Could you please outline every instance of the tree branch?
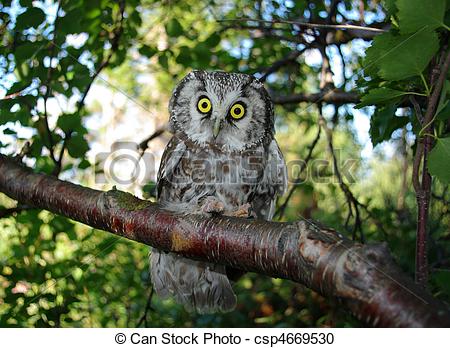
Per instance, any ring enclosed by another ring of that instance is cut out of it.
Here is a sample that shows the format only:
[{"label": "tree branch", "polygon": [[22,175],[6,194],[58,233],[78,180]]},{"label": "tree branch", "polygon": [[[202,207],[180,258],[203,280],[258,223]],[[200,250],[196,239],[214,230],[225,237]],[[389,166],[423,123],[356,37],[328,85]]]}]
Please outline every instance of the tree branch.
[{"label": "tree branch", "polygon": [[360,319],[373,326],[397,326],[401,327],[436,326],[450,326],[450,314],[445,304],[441,303],[403,274],[393,260],[385,245],[364,245],[350,241],[335,231],[318,226],[307,220],[290,223],[280,223],[221,216],[186,215],[174,214],[162,209],[156,204],[141,200],[129,194],[115,190],[103,192],[62,181],[54,177],[36,173],[4,155],[0,155],[0,191],[22,203],[50,211],[103,230],[167,251],[175,252],[189,258],[222,264],[244,270],[296,281],[324,295],[338,298]]},{"label": "tree branch", "polygon": [[58,5],[55,16],[53,32],[53,36],[50,43],[49,66],[47,72],[47,76],[45,84],[46,89],[43,97],[44,105],[44,117],[43,117],[47,139],[49,145],[48,148],[52,161],[56,164],[57,160],[55,154],[55,146],[52,135],[53,134],[49,127],[47,107],[47,101],[50,96],[51,92],[51,84],[52,74],[53,70],[52,63],[55,53],[55,44],[57,32],[58,15],[61,7],[61,0],[59,0]]},{"label": "tree branch", "polygon": [[292,51],[286,55],[286,56],[281,59],[276,61],[270,66],[265,69],[264,70],[262,76],[258,79],[262,82],[265,82],[268,76],[277,71],[283,67],[296,61],[299,56],[307,49],[305,48],[301,50],[296,50]]},{"label": "tree branch", "polygon": [[297,26],[301,28],[319,29],[338,30],[355,30],[372,32],[377,33],[382,33],[386,32],[386,30],[374,27],[362,26],[350,24],[333,24],[319,23],[315,23],[300,21],[278,20],[268,20],[249,18],[237,18],[233,19],[222,19],[217,22],[252,22],[268,24],[288,24]]},{"label": "tree branch", "polygon": [[142,141],[141,142],[138,146],[138,148],[141,154],[143,154],[148,148],[150,142],[155,139],[159,137],[167,131],[167,125],[165,125],[157,129],[149,136]]},{"label": "tree branch", "polygon": [[[425,134],[418,138],[416,151],[413,168],[413,183],[416,193],[416,197],[418,208],[417,228],[416,251],[416,281],[423,286],[426,286],[428,279],[427,241],[428,237],[428,221],[432,179],[428,169],[428,154],[431,150],[433,143],[433,138],[429,135],[433,132],[434,126],[434,117],[444,83],[447,77],[447,73],[450,67],[450,51],[447,51],[447,45],[444,45],[440,55],[440,59],[435,59],[436,62],[432,68],[430,82],[430,86],[432,86],[432,92],[429,98],[425,115],[423,117],[423,127],[420,133]],[[422,162],[422,179],[419,183],[419,169]],[[416,111],[420,116],[420,109],[414,104]]]},{"label": "tree branch", "polygon": [[283,218],[284,214],[289,202],[295,191],[299,186],[303,179],[302,179],[301,175],[306,168],[310,159],[312,158],[313,152],[320,138],[322,128],[319,125],[317,134],[310,146],[309,145],[308,153],[303,162],[301,162],[301,166],[299,171],[298,176],[294,181],[289,191],[283,204],[279,208],[276,212],[274,216],[281,220]]},{"label": "tree branch", "polygon": [[360,203],[353,194],[349,187],[344,181],[341,174],[333,143],[333,134],[332,129],[328,128],[327,122],[323,115],[321,106],[319,106],[319,125],[324,129],[327,140],[328,147],[330,154],[332,158],[334,173],[338,180],[339,185],[346,198],[347,203],[349,211],[346,219],[345,226],[347,228],[351,217],[353,216],[353,210],[355,214],[355,221],[352,232],[352,237],[354,241],[356,238],[356,232],[359,231],[360,233],[360,239],[363,243],[365,239],[362,229],[362,223],[359,209]]},{"label": "tree branch", "polygon": [[[234,21],[230,24],[223,27],[220,31],[233,30],[246,30],[253,31],[257,34],[253,36],[254,39],[261,38],[272,38],[293,43],[306,45],[308,49],[313,48],[316,46],[314,41],[310,42],[303,37],[303,32],[293,36],[290,29],[279,28],[275,28],[273,26],[263,26],[264,23],[258,23],[258,25],[252,25]],[[327,45],[336,44],[345,44],[357,39],[361,39],[367,41],[371,41],[377,35],[381,33],[373,31],[368,31],[361,29],[349,29],[343,30],[339,29],[330,31],[326,38]],[[378,26],[383,27],[384,30],[389,29],[386,23],[376,23]],[[286,35],[282,34],[286,31]]]},{"label": "tree branch", "polygon": [[315,93],[301,93],[284,96],[273,96],[272,99],[275,104],[280,104],[280,105],[297,103],[304,102],[315,103],[319,102],[332,104],[339,105],[350,103],[359,103],[360,99],[359,95],[355,92],[347,92],[335,89],[333,90],[326,91]]}]

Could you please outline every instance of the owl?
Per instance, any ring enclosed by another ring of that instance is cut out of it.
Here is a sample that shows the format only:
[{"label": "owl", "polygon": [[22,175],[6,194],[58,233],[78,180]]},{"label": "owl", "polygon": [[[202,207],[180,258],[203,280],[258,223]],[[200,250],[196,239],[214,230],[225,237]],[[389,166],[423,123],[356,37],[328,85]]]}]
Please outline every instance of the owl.
[{"label": "owl", "polygon": [[[174,212],[185,214],[223,215],[270,220],[273,215],[276,196],[285,192],[287,181],[285,161],[274,137],[274,114],[272,102],[262,83],[251,75],[236,73],[192,71],[175,88],[169,104],[170,119],[169,128],[173,135],[164,152],[158,174],[157,185],[158,200],[162,207]],[[237,300],[232,288],[230,277],[233,270],[222,265],[188,259],[174,253],[169,253],[153,248],[150,254],[151,279],[156,293],[162,298],[172,297],[187,309],[201,313],[227,312],[234,309]]]}]

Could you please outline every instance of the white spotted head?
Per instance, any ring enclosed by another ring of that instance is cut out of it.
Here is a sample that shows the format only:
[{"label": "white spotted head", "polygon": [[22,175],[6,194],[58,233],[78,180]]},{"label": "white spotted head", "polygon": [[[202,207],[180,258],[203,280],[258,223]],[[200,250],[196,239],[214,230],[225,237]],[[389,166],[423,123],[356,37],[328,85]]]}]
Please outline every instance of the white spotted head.
[{"label": "white spotted head", "polygon": [[224,150],[237,151],[244,150],[262,143],[268,144],[273,138],[274,129],[273,112],[273,105],[269,96],[262,83],[251,75],[236,73],[193,71],[182,80],[174,90],[169,106],[170,118],[170,127],[174,133],[186,137],[200,146],[215,146]]}]

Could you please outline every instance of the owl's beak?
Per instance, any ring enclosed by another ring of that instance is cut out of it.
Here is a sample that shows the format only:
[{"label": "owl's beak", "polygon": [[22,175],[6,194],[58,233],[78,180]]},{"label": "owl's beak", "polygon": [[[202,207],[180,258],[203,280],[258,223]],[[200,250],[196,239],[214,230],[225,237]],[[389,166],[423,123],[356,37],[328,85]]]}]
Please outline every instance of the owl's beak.
[{"label": "owl's beak", "polygon": [[217,117],[215,120],[213,131],[214,140],[218,136],[220,129],[221,123],[222,119],[221,121],[220,117]]}]

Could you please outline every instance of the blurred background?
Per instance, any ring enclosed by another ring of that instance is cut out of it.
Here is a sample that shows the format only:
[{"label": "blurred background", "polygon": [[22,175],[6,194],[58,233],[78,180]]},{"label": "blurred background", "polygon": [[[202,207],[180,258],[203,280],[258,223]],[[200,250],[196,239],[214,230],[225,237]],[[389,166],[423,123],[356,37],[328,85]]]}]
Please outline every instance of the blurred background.
[{"label": "blurred background", "polygon": [[[164,1],[136,0],[2,1],[0,8],[0,152],[7,155],[22,154],[26,163],[38,171],[98,189],[118,188],[154,201],[155,177],[161,154],[171,135],[164,130],[168,117],[167,106],[172,89],[185,74],[194,69],[220,70],[253,74],[264,80],[275,104],[277,139],[289,165],[290,186],[287,195],[279,199],[275,220],[286,221],[309,217],[340,231],[349,238],[368,243],[385,241],[403,270],[413,277],[414,268],[416,217],[416,199],[410,180],[415,138],[409,120],[409,109],[398,109],[395,121],[373,119],[374,107],[356,109],[363,75],[362,60],[378,30],[330,30],[325,25],[344,23],[389,30],[389,7],[377,0],[272,1],[202,0]],[[134,327],[138,326],[215,327],[265,326],[288,327],[332,326],[351,327],[362,325],[343,310],[339,304],[293,282],[248,273],[237,282],[238,308],[229,314],[193,315],[170,300],[162,301],[151,294],[148,266],[148,247],[46,212],[19,205],[0,193],[0,326],[41,327]],[[444,301],[450,301],[450,221],[448,187],[436,180],[432,188],[433,200],[430,209],[430,291]],[[312,27],[289,22],[320,23],[326,27]],[[122,153],[128,154],[121,160],[112,160]],[[337,93],[325,95],[332,87]]]}]

